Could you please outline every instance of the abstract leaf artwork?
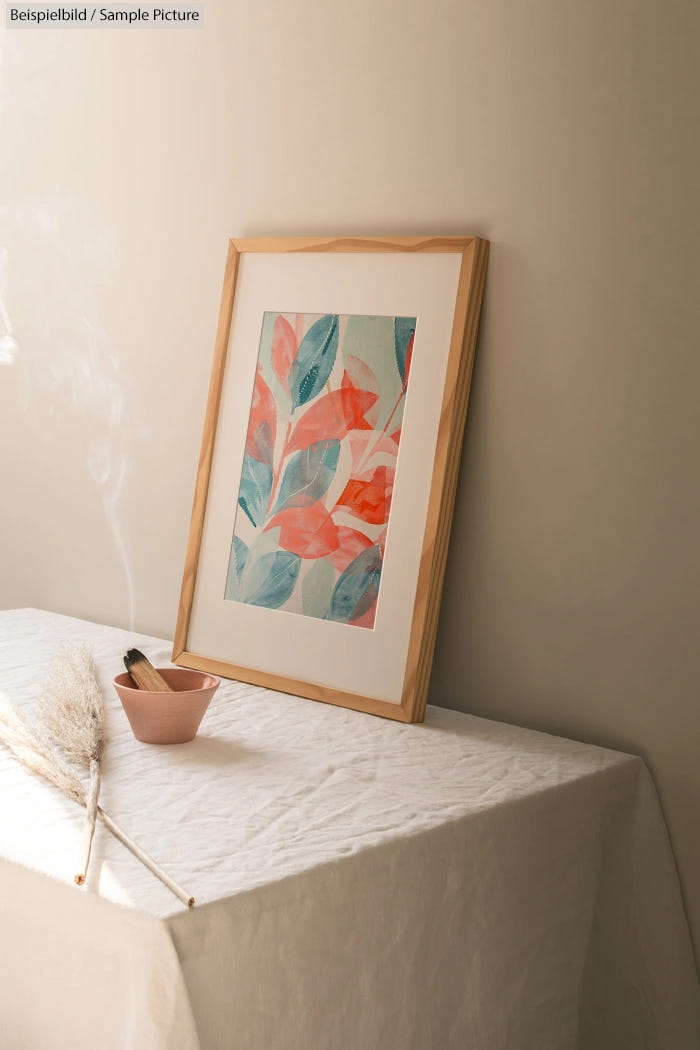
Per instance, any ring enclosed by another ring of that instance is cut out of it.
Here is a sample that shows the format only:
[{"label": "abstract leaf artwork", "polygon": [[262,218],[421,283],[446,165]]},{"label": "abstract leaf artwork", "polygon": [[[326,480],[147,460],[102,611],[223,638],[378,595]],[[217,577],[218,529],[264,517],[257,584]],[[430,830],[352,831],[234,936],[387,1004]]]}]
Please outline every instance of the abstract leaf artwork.
[{"label": "abstract leaf artwork", "polygon": [[450,237],[237,238],[229,240],[173,650],[172,662],[263,687],[404,722],[424,720],[489,247],[481,237]]},{"label": "abstract leaf artwork", "polygon": [[265,312],[263,320],[225,590],[225,599],[370,629],[374,627],[416,324],[416,317],[317,314]]}]

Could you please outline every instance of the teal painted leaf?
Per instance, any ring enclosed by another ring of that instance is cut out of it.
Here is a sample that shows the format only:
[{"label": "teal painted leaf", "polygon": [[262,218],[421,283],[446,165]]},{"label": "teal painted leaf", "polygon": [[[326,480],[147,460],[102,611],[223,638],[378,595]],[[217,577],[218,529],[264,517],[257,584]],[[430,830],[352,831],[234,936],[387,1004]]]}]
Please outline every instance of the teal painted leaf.
[{"label": "teal painted leaf", "polygon": [[372,545],[361,552],[350,564],[339,578],[334,589],[327,618],[332,621],[345,623],[357,618],[370,608],[378,594],[382,565],[382,551],[377,545]]},{"label": "teal painted leaf", "polygon": [[234,535],[232,548],[232,552],[235,560],[235,569],[237,576],[240,581],[245,565],[246,560],[248,553],[248,547],[239,537]]},{"label": "teal painted leaf", "polygon": [[241,579],[248,554],[248,547],[239,537],[234,535],[233,542],[231,548],[225,593],[225,600],[238,600],[239,596]]},{"label": "teal painted leaf", "polygon": [[267,528],[263,531],[258,533],[251,543],[246,561],[245,570],[245,577],[247,578],[257,562],[265,555],[280,549],[280,528]]},{"label": "teal painted leaf", "polygon": [[314,443],[292,456],[284,473],[273,514],[285,509],[309,506],[318,501],[327,491],[336,472],[340,449],[340,441],[335,438]]},{"label": "teal painted leaf", "polygon": [[[373,317],[353,315],[348,318],[342,342],[341,352],[345,368],[355,385],[362,389],[368,389],[379,394],[377,421],[371,420],[377,430],[381,430],[392,407],[402,391],[402,381],[398,374],[395,351],[394,317]],[[379,386],[363,380],[358,372],[357,361],[361,367],[370,367]]]},{"label": "teal painted leaf", "polygon": [[301,564],[301,558],[297,555],[283,550],[266,554],[257,563],[255,577],[257,585],[254,591],[243,594],[242,599],[245,603],[272,609],[280,608],[290,597],[296,584]]},{"label": "teal painted leaf", "polygon": [[330,559],[324,558],[317,558],[312,564],[310,569],[303,578],[301,586],[302,598],[302,607],[304,615],[322,619],[326,616],[334,586],[336,571]]},{"label": "teal painted leaf", "polygon": [[264,521],[272,487],[273,473],[269,465],[259,461],[246,452],[244,459],[238,499],[238,503],[254,526],[259,526]]},{"label": "teal painted leaf", "polygon": [[289,371],[289,383],[293,410],[313,399],[323,388],[330,375],[336,358],[338,347],[338,315],[324,315],[311,325],[303,339]]},{"label": "teal painted leaf", "polygon": [[403,386],[407,383],[410,366],[410,351],[416,327],[416,318],[402,317],[394,317],[394,335],[396,362]]},{"label": "teal painted leaf", "polygon": [[277,552],[280,548],[279,537],[281,533],[279,527],[262,531],[260,529],[250,545],[239,584],[239,600],[243,601],[263,585],[269,572],[269,562],[265,561],[266,556]]}]

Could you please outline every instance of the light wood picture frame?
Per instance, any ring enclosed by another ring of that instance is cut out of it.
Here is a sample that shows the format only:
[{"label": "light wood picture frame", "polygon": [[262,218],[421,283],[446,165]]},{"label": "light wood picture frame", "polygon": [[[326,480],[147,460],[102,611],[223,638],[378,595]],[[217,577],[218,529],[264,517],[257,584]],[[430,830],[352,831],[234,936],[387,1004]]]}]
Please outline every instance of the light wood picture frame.
[{"label": "light wood picture frame", "polygon": [[173,650],[174,663],[408,723],[424,719],[489,245],[479,237],[230,240]]}]

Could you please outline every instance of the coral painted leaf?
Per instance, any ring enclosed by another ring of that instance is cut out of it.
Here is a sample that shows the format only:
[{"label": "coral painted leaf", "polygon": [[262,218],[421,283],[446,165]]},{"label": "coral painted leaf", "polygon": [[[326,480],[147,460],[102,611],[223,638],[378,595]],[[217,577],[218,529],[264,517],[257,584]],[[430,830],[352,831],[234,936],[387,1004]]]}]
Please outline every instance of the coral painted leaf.
[{"label": "coral painted leaf", "polygon": [[257,566],[256,583],[262,574],[262,581],[252,592],[244,593],[241,598],[245,603],[272,609],[279,608],[289,599],[294,589],[300,571],[301,559],[296,555],[283,550],[263,555]]},{"label": "coral painted leaf", "polygon": [[291,457],[283,475],[279,493],[273,513],[289,508],[308,506],[316,502],[327,492],[336,471],[341,443],[336,439],[317,442],[298,452]]},{"label": "coral painted leaf", "polygon": [[292,433],[288,447],[289,452],[308,447],[311,443],[329,439],[342,439],[350,430],[371,430],[370,425],[364,417],[366,412],[373,406],[377,399],[377,395],[367,390],[359,390],[349,382],[339,389],[327,394],[320,398],[304,412]]},{"label": "coral painted leaf", "polygon": [[366,472],[359,476],[350,478],[338,501],[338,505],[346,508],[352,514],[371,524],[383,524],[388,521],[395,474],[394,468],[386,466],[379,466],[370,472]]},{"label": "coral painted leaf", "polygon": [[246,443],[246,450],[254,459],[272,466],[273,460],[274,436],[271,432],[270,427],[267,421],[262,421],[253,432],[249,427]]},{"label": "coral painted leaf", "polygon": [[357,556],[339,578],[334,589],[328,614],[328,619],[333,621],[347,623],[362,616],[371,606],[376,599],[378,593],[382,566],[382,555],[378,547],[372,545]]},{"label": "coral painted leaf", "polygon": [[374,432],[354,432],[349,435],[349,440],[352,456],[353,470],[357,471],[361,465],[370,460],[374,455],[382,455],[395,461],[398,449],[397,444],[385,434],[378,434]]},{"label": "coral painted leaf", "polygon": [[324,315],[311,325],[303,339],[289,371],[289,389],[292,396],[292,406],[293,410],[313,399],[322,390],[332,371],[338,348],[338,315]]},{"label": "coral painted leaf", "polygon": [[376,401],[365,413],[366,421],[372,428],[376,427],[380,409],[381,387],[378,379],[375,373],[367,363],[355,355],[351,354],[345,358],[345,369],[340,386],[352,386],[359,390],[367,391],[376,395]]},{"label": "coral painted leaf", "polygon": [[394,332],[395,350],[397,365],[403,386],[407,385],[417,318],[395,317],[394,322]]},{"label": "coral painted leaf", "polygon": [[373,545],[372,540],[362,532],[344,525],[340,525],[337,530],[338,546],[331,556],[332,563],[338,571],[343,572],[354,559],[363,551]]},{"label": "coral painted leaf", "polygon": [[270,466],[256,459],[246,452],[244,459],[238,499],[238,503],[254,526],[259,526],[264,520],[271,493],[273,474]]},{"label": "coral painted leaf", "polygon": [[272,466],[275,441],[277,412],[274,396],[264,380],[260,366],[258,365],[253,393],[246,443],[246,451],[252,458]]},{"label": "coral painted leaf", "polygon": [[280,314],[275,320],[272,337],[271,354],[272,365],[284,389],[289,392],[289,372],[297,352],[297,342],[294,330],[289,322]]},{"label": "coral painted leaf", "polygon": [[339,545],[338,530],[327,509],[320,502],[307,507],[284,509],[277,514],[270,520],[270,528],[280,528],[279,546],[306,559],[324,558],[336,551]]}]

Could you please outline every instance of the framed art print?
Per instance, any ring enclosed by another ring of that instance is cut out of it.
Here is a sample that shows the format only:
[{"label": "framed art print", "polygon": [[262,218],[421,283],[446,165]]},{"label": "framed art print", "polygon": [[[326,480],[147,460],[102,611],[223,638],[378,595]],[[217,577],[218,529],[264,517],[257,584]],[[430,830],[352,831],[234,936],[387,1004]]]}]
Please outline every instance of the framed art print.
[{"label": "framed art print", "polygon": [[489,243],[476,237],[435,238],[234,240],[230,241],[173,653],[174,663],[407,722],[423,721]]}]

